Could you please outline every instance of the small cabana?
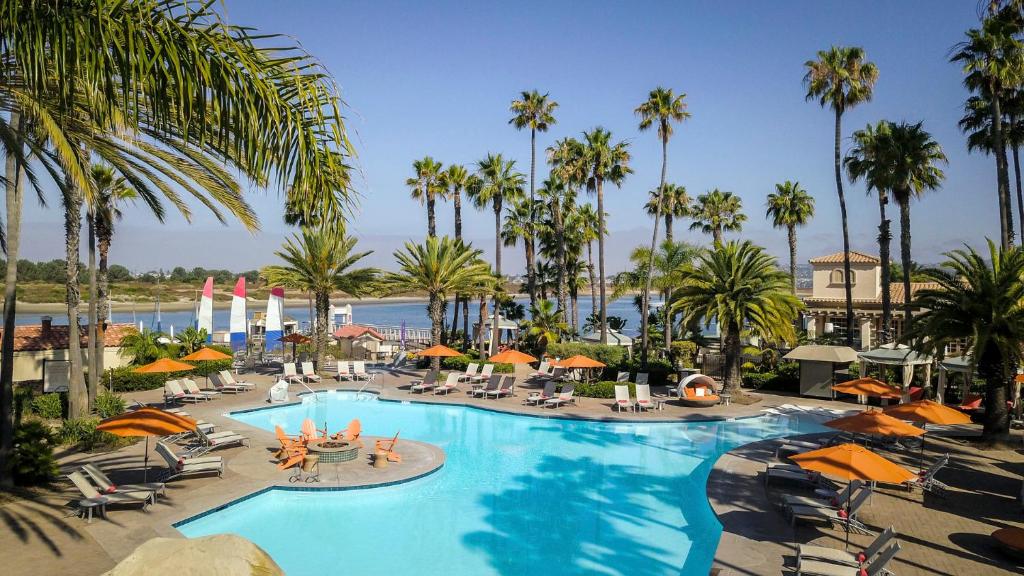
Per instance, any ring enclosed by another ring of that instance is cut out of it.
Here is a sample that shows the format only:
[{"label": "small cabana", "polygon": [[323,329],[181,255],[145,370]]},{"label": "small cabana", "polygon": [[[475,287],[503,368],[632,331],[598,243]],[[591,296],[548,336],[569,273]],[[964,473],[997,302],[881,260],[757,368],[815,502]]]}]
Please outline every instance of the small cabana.
[{"label": "small cabana", "polygon": [[883,366],[898,366],[902,368],[902,385],[905,392],[909,390],[913,380],[914,367],[920,365],[925,367],[924,383],[925,387],[930,383],[931,367],[934,362],[934,358],[928,355],[915,352],[905,345],[886,344],[875,349],[858,353],[858,357],[860,361],[860,377],[866,376],[867,364],[871,363]]},{"label": "small cabana", "polygon": [[947,358],[938,363],[938,379],[936,397],[936,401],[940,403],[944,403],[944,396],[947,383],[952,378],[958,375],[962,377],[960,386],[961,390],[961,399],[966,398],[969,391],[972,379],[974,375],[975,369],[971,358],[965,355]]},{"label": "small cabana", "polygon": [[844,368],[857,359],[857,352],[851,348],[844,346],[814,345],[803,345],[794,349],[784,356],[784,360],[798,361],[800,366],[800,394],[806,396],[829,398],[833,397],[832,387],[835,383],[835,371]]},{"label": "small cabana", "polygon": [[[607,334],[608,345],[615,346],[619,346],[631,348],[633,344],[633,338],[625,335],[615,330],[608,329]],[[601,343],[601,335],[599,329],[585,334],[581,338],[582,341],[590,343]]]}]

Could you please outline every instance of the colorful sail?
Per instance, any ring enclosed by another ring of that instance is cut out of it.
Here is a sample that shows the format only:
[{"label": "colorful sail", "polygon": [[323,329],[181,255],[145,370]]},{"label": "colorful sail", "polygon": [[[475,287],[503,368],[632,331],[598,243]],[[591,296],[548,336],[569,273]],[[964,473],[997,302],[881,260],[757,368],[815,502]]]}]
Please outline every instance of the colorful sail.
[{"label": "colorful sail", "polygon": [[212,341],[213,327],[213,276],[206,278],[201,298],[197,320],[197,329],[201,330],[205,329],[207,334],[207,342]]},{"label": "colorful sail", "polygon": [[283,313],[284,291],[283,287],[273,287],[268,300],[265,322],[265,350],[270,351],[282,344],[278,341],[283,335],[283,327],[282,323]]},{"label": "colorful sail", "polygon": [[245,349],[247,340],[246,323],[246,292],[245,277],[240,277],[237,281],[236,285],[234,289],[230,317],[230,344],[233,351]]}]

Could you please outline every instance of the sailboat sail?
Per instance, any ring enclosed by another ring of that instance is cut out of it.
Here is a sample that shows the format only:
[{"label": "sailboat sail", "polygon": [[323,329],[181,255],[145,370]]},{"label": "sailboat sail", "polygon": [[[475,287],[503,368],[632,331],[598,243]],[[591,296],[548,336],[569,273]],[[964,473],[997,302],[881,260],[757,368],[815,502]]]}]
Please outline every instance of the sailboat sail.
[{"label": "sailboat sail", "polygon": [[279,339],[283,336],[282,318],[283,314],[284,288],[280,287],[273,287],[268,300],[265,322],[265,349],[269,352],[280,345]]},{"label": "sailboat sail", "polygon": [[201,330],[205,329],[207,336],[207,342],[212,341],[213,325],[213,276],[206,278],[201,298],[198,315],[197,329]]},{"label": "sailboat sail", "polygon": [[233,351],[243,350],[246,346],[246,292],[245,277],[240,277],[237,281],[236,285],[234,289],[230,317],[230,344]]}]

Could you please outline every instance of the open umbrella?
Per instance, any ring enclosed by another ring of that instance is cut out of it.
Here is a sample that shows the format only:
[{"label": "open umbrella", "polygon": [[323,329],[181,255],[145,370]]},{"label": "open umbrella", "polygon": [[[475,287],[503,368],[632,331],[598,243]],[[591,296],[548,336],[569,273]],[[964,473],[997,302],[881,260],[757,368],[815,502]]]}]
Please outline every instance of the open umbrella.
[{"label": "open umbrella", "polygon": [[[207,347],[203,347],[198,350],[190,354],[183,357],[182,360],[193,362],[215,361],[231,359],[232,356]],[[207,371],[206,378],[206,387],[209,388],[209,374]]]},{"label": "open umbrella", "polygon": [[[556,366],[568,369],[585,369],[602,368],[606,366],[606,364],[583,355],[576,355],[555,363]],[[588,379],[589,381],[589,372],[587,372]]]},{"label": "open umbrella", "polygon": [[878,410],[867,410],[854,415],[840,418],[825,423],[824,425],[836,429],[856,433],[880,436],[916,437],[924,434],[925,430],[912,425]]},{"label": "open umbrella", "polygon": [[447,357],[460,356],[461,353],[446,346],[442,345],[438,345],[431,347],[417,353],[418,356],[431,357]]},{"label": "open umbrella", "polygon": [[140,373],[164,373],[186,371],[194,370],[195,366],[181,362],[168,358],[163,358],[134,369],[133,372]]},{"label": "open umbrella", "polygon": [[103,420],[97,425],[97,429],[124,437],[146,437],[144,464],[144,482],[148,477],[148,437],[153,436],[164,436],[192,431],[196,431],[196,421],[186,417],[174,414],[152,407],[145,407]]},{"label": "open umbrella", "polygon": [[[948,425],[968,424],[972,421],[968,415],[960,411],[930,400],[920,400],[891,407],[885,410],[886,414],[896,418],[921,423],[926,431],[927,424]],[[924,438],[922,438],[919,460],[919,465],[923,467]]]},{"label": "open umbrella", "polygon": [[488,360],[496,363],[519,364],[526,364],[536,362],[537,358],[513,349],[510,349],[492,356]]},{"label": "open umbrella", "polygon": [[887,398],[900,398],[902,394],[899,388],[873,378],[866,377],[854,380],[833,386],[832,387],[833,391],[861,396],[869,396]]},{"label": "open umbrella", "polygon": [[292,343],[292,359],[294,360],[296,356],[296,349],[298,344],[305,344],[311,342],[311,338],[308,337],[297,332],[294,332],[277,339],[279,342],[288,343]]},{"label": "open umbrella", "polygon": [[[846,443],[791,456],[789,459],[804,469],[849,481],[854,480],[899,484],[916,478],[916,474],[865,448],[856,444]],[[847,548],[849,541],[849,522],[845,522]],[[847,499],[846,510],[848,517],[851,494]]]}]

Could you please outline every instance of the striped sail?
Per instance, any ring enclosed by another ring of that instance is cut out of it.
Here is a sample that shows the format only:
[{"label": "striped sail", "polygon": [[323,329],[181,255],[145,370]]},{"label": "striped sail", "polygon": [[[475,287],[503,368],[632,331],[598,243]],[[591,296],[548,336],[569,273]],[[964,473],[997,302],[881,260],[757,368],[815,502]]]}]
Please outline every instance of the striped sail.
[{"label": "striped sail", "polygon": [[246,346],[246,292],[245,277],[240,277],[237,281],[233,294],[230,318],[230,344],[233,351],[243,350]]},{"label": "striped sail", "polygon": [[213,327],[213,277],[208,277],[205,282],[200,303],[197,321],[197,329],[201,330],[205,329],[207,334],[207,342],[212,341]]},{"label": "striped sail", "polygon": [[278,341],[283,335],[282,319],[283,315],[284,288],[280,287],[273,287],[268,300],[265,322],[265,350],[270,351],[282,344]]}]

